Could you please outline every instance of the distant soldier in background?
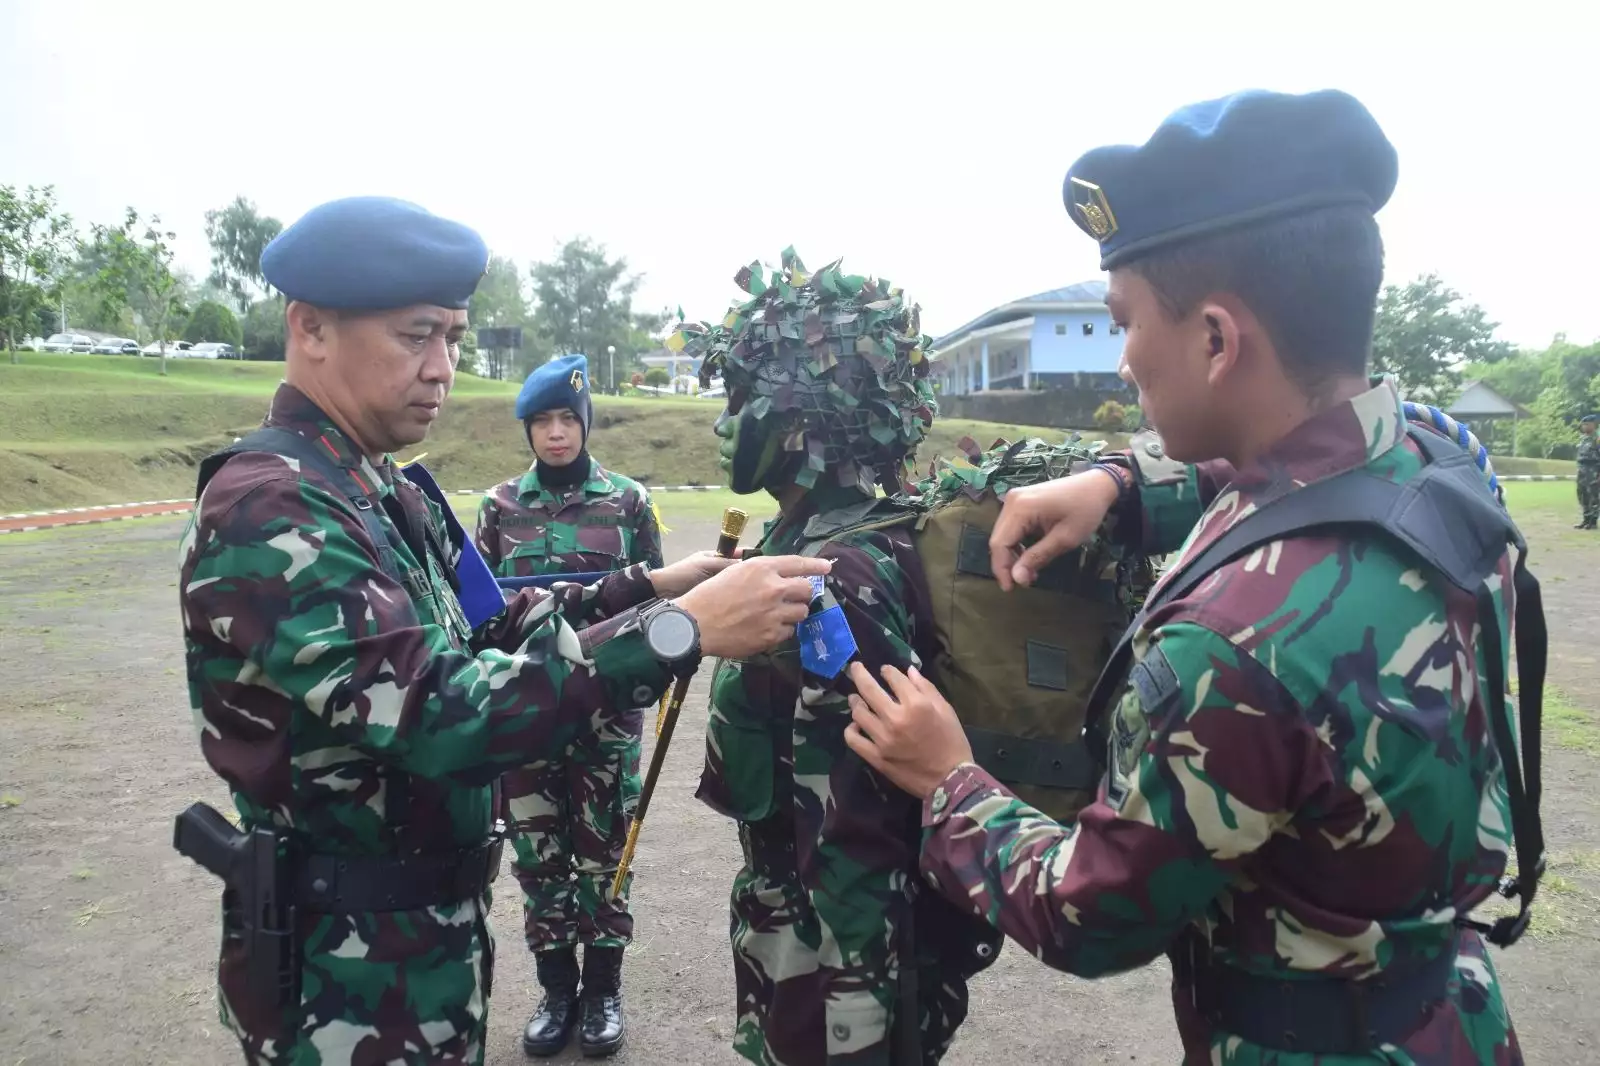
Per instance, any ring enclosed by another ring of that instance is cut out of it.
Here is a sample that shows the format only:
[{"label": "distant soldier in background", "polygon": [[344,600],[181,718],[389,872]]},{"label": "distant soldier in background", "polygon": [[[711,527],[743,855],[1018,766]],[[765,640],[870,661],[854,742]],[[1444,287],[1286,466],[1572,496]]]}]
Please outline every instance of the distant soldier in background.
[{"label": "distant soldier in background", "polygon": [[[503,776],[507,821],[515,853],[514,869],[525,896],[525,934],[545,993],[522,1037],[527,1054],[544,1057],[562,1051],[582,1016],[580,1043],[585,1056],[614,1054],[623,1039],[619,970],[634,925],[627,906],[627,887],[613,900],[607,891],[625,841],[628,823],[638,798],[642,710],[620,712],[566,750]],[[573,354],[550,362],[528,375],[515,407],[535,459],[528,471],[493,488],[481,503],[475,540],[497,578],[617,571],[636,563],[663,566],[659,524],[646,490],[629,478],[607,471],[589,454],[587,440],[593,412],[586,357]],[[585,945],[581,983],[576,953],[579,942]]]},{"label": "distant soldier in background", "polygon": [[1581,435],[1577,450],[1577,492],[1582,514],[1580,522],[1576,528],[1584,530],[1595,530],[1600,519],[1600,439],[1596,432],[1600,419],[1600,414],[1590,413],[1579,422]]}]

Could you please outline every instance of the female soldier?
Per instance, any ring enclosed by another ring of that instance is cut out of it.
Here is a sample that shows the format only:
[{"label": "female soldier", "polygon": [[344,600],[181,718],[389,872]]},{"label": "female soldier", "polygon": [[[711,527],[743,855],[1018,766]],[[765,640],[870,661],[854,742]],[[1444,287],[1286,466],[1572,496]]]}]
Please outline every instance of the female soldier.
[{"label": "female soldier", "polygon": [[[608,898],[609,883],[620,860],[631,813],[638,797],[642,711],[636,710],[560,757],[504,775],[506,821],[512,832],[516,875],[525,895],[525,935],[545,994],[524,1031],[524,1048],[531,1056],[550,1056],[564,1048],[582,1013],[580,1043],[585,1056],[610,1055],[623,1041],[619,970],[634,925],[627,907],[627,884],[616,899]],[[585,356],[570,355],[543,365],[528,376],[515,407],[536,460],[528,471],[497,486],[482,501],[476,535],[477,547],[498,577],[528,577],[554,573],[612,571],[639,562],[662,566],[659,524],[646,490],[634,481],[606,470],[588,454],[587,441],[593,411]],[[576,944],[585,946],[580,986]]]}]

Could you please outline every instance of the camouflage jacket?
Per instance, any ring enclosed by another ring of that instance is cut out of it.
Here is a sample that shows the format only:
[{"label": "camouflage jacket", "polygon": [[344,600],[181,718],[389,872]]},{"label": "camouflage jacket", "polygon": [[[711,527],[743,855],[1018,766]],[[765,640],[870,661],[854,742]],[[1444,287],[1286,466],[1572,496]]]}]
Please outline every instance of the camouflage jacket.
[{"label": "camouflage jacket", "polygon": [[607,471],[591,458],[588,476],[582,485],[563,491],[543,487],[534,468],[493,488],[480,504],[475,539],[479,551],[497,577],[530,577],[544,574],[613,571],[639,562],[662,567],[662,548],[659,524],[647,491],[632,479]]},{"label": "camouflage jacket", "polygon": [[[180,596],[190,695],[203,756],[230,787],[244,827],[276,827],[302,852],[347,855],[441,852],[483,843],[491,827],[491,784],[501,773],[573,738],[596,706],[630,708],[657,698],[669,680],[636,631],[620,633],[654,592],[645,566],[632,567],[586,588],[573,584],[521,592],[475,634],[469,630],[440,561],[406,537],[395,536],[401,570],[416,576],[402,587],[387,576],[356,509],[336,485],[273,454],[247,453],[228,460],[202,493],[180,548]],[[434,1050],[463,1047],[464,1020],[483,1007],[478,967],[493,946],[470,916],[481,900],[419,912],[303,917],[306,1000],[333,981],[347,996],[318,1017],[352,1009],[383,1033],[396,1026]],[[372,463],[298,389],[282,385],[266,422],[314,440],[369,489],[383,523],[393,531],[396,506],[412,530],[431,522],[442,544],[450,543],[436,505],[394,473],[392,462]],[[284,1039],[280,1026],[293,1023],[242,1001],[230,981],[240,974],[224,948],[223,996],[237,1030]],[[407,1014],[434,985],[460,992]]]},{"label": "camouflage jacket", "polygon": [[[767,846],[792,855],[795,878],[773,877],[747,893],[734,888],[735,965],[770,978],[753,1004],[741,1002],[735,1049],[753,1062],[889,1062],[891,1012],[899,963],[899,925],[906,913],[906,883],[916,872],[917,804],[866,766],[844,743],[850,685],[843,673],[831,683],[801,670],[798,643],[793,639],[773,652],[745,661],[721,661],[714,676],[705,763],[697,796],[718,812],[741,822]],[[848,533],[819,552],[834,562],[819,609],[841,605],[859,648],[858,659],[875,672],[890,663],[903,670],[924,661],[915,649],[932,630],[916,555],[906,528]],[[796,551],[808,515],[860,498],[854,490],[818,490],[806,497],[814,509],[768,523],[759,550],[765,555]]]},{"label": "camouflage jacket", "polygon": [[1576,461],[1580,466],[1600,467],[1600,433],[1581,437],[1576,449]]},{"label": "camouflage jacket", "polygon": [[[1521,1061],[1494,970],[1476,933],[1458,931],[1453,919],[1485,902],[1506,866],[1512,839],[1503,772],[1486,724],[1474,598],[1423,572],[1375,534],[1283,540],[1219,570],[1190,595],[1154,612],[1134,648],[1152,683],[1125,689],[1110,726],[1109,779],[1073,828],[1045,820],[971,763],[955,770],[924,804],[923,874],[949,899],[966,903],[1053,967],[1089,977],[1139,966],[1169,950],[1187,929],[1209,941],[1217,961],[1261,975],[1361,977],[1459,952],[1446,1006],[1422,1017],[1410,1037],[1364,1061],[1454,1064]],[[1145,551],[1197,552],[1256,507],[1301,485],[1357,466],[1401,482],[1422,468],[1393,389],[1385,383],[1308,421],[1243,470],[1203,463],[1178,485],[1142,487],[1131,502]],[[1178,980],[1173,987],[1180,1031],[1192,1061],[1311,1066],[1316,1056],[1272,1051],[1209,1027]],[[1501,560],[1502,634],[1510,635],[1510,560]]]}]

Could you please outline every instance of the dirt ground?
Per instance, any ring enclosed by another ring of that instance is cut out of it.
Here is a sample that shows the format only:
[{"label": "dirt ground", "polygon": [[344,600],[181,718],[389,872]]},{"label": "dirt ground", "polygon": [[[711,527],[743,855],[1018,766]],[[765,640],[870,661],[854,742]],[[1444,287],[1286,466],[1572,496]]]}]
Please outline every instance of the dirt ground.
[{"label": "dirt ground", "polygon": [[[197,754],[187,702],[176,608],[175,551],[182,520],[163,518],[0,537],[0,949],[0,1066],[53,1063],[204,1064],[237,1061],[236,1047],[217,1021],[212,980],[217,940],[216,883],[171,850],[172,817],[197,798],[227,810],[228,796]],[[685,714],[639,848],[635,897],[638,934],[624,974],[630,1043],[615,1062],[637,1064],[739,1063],[727,1046],[733,1007],[725,903],[738,852],[732,828],[692,798],[703,739],[703,714]],[[1592,1009],[1600,986],[1600,782],[1592,714],[1573,709],[1565,731],[1547,737],[1545,822],[1554,857],[1539,934],[1496,958],[1530,1063],[1596,1061],[1600,1018]],[[972,1015],[945,1062],[959,1066],[1002,1060],[1082,1064],[1178,1061],[1163,964],[1093,983],[1056,975],[1010,945],[997,964],[974,983]],[[1551,622],[1552,679],[1578,708],[1600,708],[1600,541],[1572,533],[1553,517],[1526,522]],[[500,950],[487,1061],[521,1064],[520,1028],[537,997],[530,958],[522,951],[515,881],[506,872],[498,883],[495,920]],[[711,523],[682,522],[669,537],[669,555],[714,543]],[[687,706],[705,707],[703,678]],[[575,1046],[557,1061],[579,1061]]]}]

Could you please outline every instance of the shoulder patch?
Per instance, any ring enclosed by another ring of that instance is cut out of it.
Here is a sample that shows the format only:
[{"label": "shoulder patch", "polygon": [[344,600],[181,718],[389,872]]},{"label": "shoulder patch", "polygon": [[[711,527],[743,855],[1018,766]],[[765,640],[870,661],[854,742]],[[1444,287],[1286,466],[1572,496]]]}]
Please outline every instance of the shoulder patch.
[{"label": "shoulder patch", "polygon": [[1159,718],[1170,710],[1181,694],[1178,678],[1158,642],[1131,670],[1120,700],[1112,711],[1108,729],[1108,753],[1107,802],[1113,809],[1120,810],[1132,788],[1133,774],[1150,738],[1152,717]]}]

